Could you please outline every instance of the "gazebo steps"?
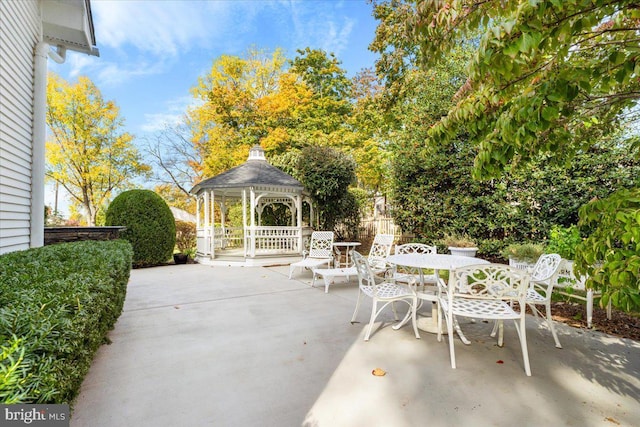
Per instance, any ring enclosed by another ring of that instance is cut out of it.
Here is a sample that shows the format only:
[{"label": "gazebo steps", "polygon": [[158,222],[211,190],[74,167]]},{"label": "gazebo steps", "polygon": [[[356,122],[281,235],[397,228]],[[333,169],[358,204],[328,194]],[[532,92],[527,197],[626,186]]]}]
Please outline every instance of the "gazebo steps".
[{"label": "gazebo steps", "polygon": [[250,267],[282,265],[287,265],[293,262],[299,261],[302,257],[299,255],[281,255],[260,255],[260,257],[252,258],[240,256],[235,256],[225,255],[217,256],[213,259],[208,256],[197,256],[196,260],[199,264],[217,266],[227,266]]}]

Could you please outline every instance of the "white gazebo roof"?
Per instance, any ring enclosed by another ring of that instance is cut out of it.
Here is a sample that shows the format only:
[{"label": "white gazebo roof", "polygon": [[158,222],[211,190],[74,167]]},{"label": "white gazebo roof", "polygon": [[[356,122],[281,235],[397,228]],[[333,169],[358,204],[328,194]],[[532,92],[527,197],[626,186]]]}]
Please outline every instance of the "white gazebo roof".
[{"label": "white gazebo roof", "polygon": [[304,189],[303,185],[296,179],[276,167],[269,164],[266,160],[263,149],[259,146],[255,146],[251,148],[248,160],[243,164],[226,171],[214,177],[204,180],[193,187],[190,192],[197,195],[202,191],[206,189],[227,189],[226,193],[231,195],[233,189],[239,190],[243,188],[259,186],[262,187],[275,187],[286,188],[301,193]]}]

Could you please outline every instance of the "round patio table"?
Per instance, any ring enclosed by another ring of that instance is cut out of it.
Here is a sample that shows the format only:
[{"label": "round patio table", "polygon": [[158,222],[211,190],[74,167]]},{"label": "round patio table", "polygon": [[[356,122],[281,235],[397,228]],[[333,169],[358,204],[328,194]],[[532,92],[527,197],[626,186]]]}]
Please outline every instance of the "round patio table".
[{"label": "round patio table", "polygon": [[[333,245],[336,251],[337,259],[336,264],[335,262],[337,268],[344,267],[350,267],[349,252],[352,248],[354,249],[362,244],[359,242],[334,242]],[[346,252],[345,262],[343,263],[341,262],[342,248],[346,248],[345,252]]]},{"label": "round patio table", "polygon": [[[450,270],[471,265],[482,264],[489,264],[489,261],[474,257],[461,256],[444,254],[432,254],[412,253],[410,254],[402,254],[390,255],[387,259],[388,262],[396,265],[417,268],[419,272],[420,285],[424,286],[423,275],[423,269],[433,269],[436,277],[439,278],[439,270]],[[421,317],[417,323],[418,328],[426,332],[434,333],[438,333],[437,322],[437,293],[429,292],[417,292],[417,297],[422,300],[432,301],[432,317]],[[456,325],[456,330],[463,341],[467,343],[463,335]],[[402,324],[406,321],[403,320]]]}]

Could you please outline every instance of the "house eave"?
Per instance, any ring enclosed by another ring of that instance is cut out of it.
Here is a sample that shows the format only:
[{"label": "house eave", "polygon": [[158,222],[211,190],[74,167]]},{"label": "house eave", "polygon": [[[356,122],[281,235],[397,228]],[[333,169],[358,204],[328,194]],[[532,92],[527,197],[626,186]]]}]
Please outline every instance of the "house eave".
[{"label": "house eave", "polygon": [[41,8],[43,27],[43,39],[52,46],[61,46],[67,49],[83,53],[94,56],[99,56],[99,51],[96,46],[96,42],[90,2],[89,0],[50,0],[41,2]]}]

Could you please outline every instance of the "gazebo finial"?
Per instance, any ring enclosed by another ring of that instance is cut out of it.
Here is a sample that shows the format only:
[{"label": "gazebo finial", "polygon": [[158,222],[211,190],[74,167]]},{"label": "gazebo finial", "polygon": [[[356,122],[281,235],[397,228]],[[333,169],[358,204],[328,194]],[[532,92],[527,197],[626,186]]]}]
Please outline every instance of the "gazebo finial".
[{"label": "gazebo finial", "polygon": [[258,144],[257,144],[250,148],[248,160],[259,160],[266,161],[266,158],[264,153],[264,149]]}]

